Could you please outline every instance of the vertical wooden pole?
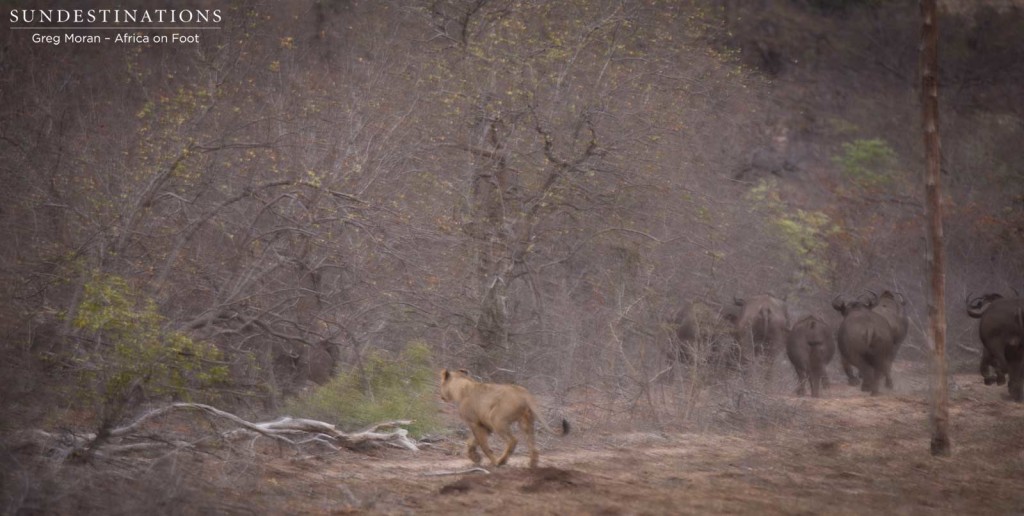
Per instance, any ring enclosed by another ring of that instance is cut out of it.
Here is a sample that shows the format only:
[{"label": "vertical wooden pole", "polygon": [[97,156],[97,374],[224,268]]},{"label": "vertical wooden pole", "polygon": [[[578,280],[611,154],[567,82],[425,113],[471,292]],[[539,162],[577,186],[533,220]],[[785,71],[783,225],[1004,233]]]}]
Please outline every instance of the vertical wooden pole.
[{"label": "vertical wooden pole", "polygon": [[928,229],[929,251],[928,257],[930,272],[929,335],[934,347],[934,366],[931,451],[932,455],[947,456],[952,452],[948,430],[949,422],[948,399],[948,368],[946,358],[945,273],[945,261],[941,180],[941,152],[939,130],[938,99],[938,47],[937,0],[920,0],[922,23],[920,66],[921,71],[922,120],[926,162],[926,213]]}]

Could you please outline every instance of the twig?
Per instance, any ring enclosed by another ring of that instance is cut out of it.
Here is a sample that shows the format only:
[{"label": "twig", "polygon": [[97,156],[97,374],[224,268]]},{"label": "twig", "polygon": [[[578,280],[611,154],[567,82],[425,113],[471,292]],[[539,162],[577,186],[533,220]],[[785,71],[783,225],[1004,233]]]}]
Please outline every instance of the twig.
[{"label": "twig", "polygon": [[441,476],[447,476],[460,475],[479,472],[485,474],[490,474],[490,471],[482,467],[474,467],[467,469],[463,470],[449,471],[435,472],[421,473],[420,476],[428,476],[432,477]]},{"label": "twig", "polygon": [[957,343],[957,347],[962,350],[969,352],[973,354],[981,354],[981,351],[978,350],[974,348],[963,344]]}]

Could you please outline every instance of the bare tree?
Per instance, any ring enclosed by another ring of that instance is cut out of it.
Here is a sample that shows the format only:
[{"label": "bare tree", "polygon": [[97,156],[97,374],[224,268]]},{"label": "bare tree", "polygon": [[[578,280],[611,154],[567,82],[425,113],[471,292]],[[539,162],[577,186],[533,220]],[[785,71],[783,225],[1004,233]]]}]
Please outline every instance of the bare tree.
[{"label": "bare tree", "polygon": [[949,418],[946,349],[945,278],[945,260],[942,217],[942,194],[940,173],[941,161],[938,108],[938,34],[936,0],[921,0],[920,4],[922,17],[921,68],[922,121],[926,156],[926,186],[929,247],[929,259],[931,294],[929,304],[929,336],[934,348],[935,372],[933,386],[932,430],[931,451],[933,455],[949,456],[952,450],[948,430]]}]

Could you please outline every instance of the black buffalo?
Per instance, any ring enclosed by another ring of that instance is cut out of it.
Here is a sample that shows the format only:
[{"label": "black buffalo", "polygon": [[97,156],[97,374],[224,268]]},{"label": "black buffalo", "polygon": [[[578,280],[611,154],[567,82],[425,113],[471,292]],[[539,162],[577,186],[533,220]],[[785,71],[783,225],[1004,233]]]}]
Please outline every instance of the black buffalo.
[{"label": "black buffalo", "polygon": [[822,387],[827,389],[829,385],[826,369],[827,364],[832,360],[836,349],[835,338],[829,325],[823,320],[812,315],[803,318],[795,324],[789,334],[787,346],[787,355],[793,365],[796,372],[799,384],[796,392],[799,396],[805,394],[805,384],[810,384],[812,397],[820,397],[820,391]]},{"label": "black buffalo", "polygon": [[861,300],[845,301],[840,295],[833,300],[833,308],[842,314],[844,318],[837,333],[837,342],[843,366],[851,385],[856,385],[858,381],[851,368],[856,366],[862,380],[861,390],[877,396],[879,389],[879,378],[889,377],[896,347],[891,327],[885,317],[873,311],[874,303],[870,300]]},{"label": "black buffalo", "polygon": [[[1020,402],[1024,401],[1024,299],[1018,298],[1007,299],[998,294],[988,294],[972,299],[968,297],[968,315],[979,320],[979,336],[984,347],[980,370],[986,384],[1003,383],[1005,374],[1009,375],[1008,391],[1011,399]],[[995,368],[995,375],[990,371]]]},{"label": "black buffalo", "polygon": [[748,365],[759,359],[766,363],[766,376],[770,379],[774,360],[778,353],[786,346],[789,329],[789,321],[788,310],[785,302],[770,295],[759,295],[744,299],[734,299],[734,304],[741,309],[736,323],[735,338],[739,344],[741,365]]},{"label": "black buffalo", "polygon": [[672,363],[676,361],[688,364],[701,363],[715,365],[735,365],[735,346],[732,337],[739,312],[738,308],[730,306],[721,307],[702,301],[694,301],[683,306],[672,319],[672,325],[676,337],[669,350],[668,357]]},{"label": "black buffalo", "polygon": [[[900,294],[885,290],[880,297],[872,293],[872,310],[884,317],[889,324],[894,345],[893,356],[895,357],[908,332],[909,320],[905,312],[906,299]],[[892,389],[893,385],[891,375],[887,374],[885,380],[887,388]]]}]

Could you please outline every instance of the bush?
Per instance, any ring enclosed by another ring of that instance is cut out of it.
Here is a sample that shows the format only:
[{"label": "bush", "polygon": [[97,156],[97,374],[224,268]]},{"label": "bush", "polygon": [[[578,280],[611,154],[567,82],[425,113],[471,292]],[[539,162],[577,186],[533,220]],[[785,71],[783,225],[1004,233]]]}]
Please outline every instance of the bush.
[{"label": "bush", "polygon": [[203,388],[225,381],[229,374],[218,350],[212,345],[194,341],[186,334],[167,328],[155,302],[134,288],[123,277],[95,272],[87,283],[73,323],[92,345],[80,349],[75,358],[79,380],[74,394],[98,405],[102,425],[111,425],[121,418],[139,391],[149,398],[169,397],[189,399]]},{"label": "bush", "polygon": [[898,158],[896,153],[887,142],[881,139],[860,139],[842,144],[842,153],[833,159],[836,164],[840,166],[845,176],[859,186],[870,189],[876,189],[885,187],[893,183],[897,170]]},{"label": "bush", "polygon": [[829,244],[828,239],[840,230],[827,213],[793,208],[782,200],[775,182],[763,180],[746,195],[766,216],[766,222],[776,240],[786,251],[798,266],[799,274],[824,286],[832,270],[832,265],[828,259],[827,251]]},{"label": "bush", "polygon": [[311,418],[335,423],[347,431],[356,430],[379,422],[400,419],[412,419],[415,423],[408,428],[415,437],[437,429],[439,425],[435,400],[436,392],[430,349],[424,342],[417,341],[409,344],[405,350],[395,358],[382,351],[375,351],[366,359],[363,367],[339,374],[326,384],[303,396],[289,402],[286,406],[287,411],[297,417]]}]

